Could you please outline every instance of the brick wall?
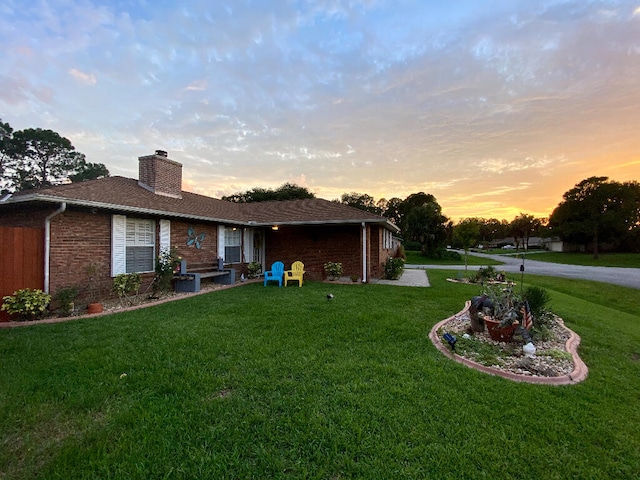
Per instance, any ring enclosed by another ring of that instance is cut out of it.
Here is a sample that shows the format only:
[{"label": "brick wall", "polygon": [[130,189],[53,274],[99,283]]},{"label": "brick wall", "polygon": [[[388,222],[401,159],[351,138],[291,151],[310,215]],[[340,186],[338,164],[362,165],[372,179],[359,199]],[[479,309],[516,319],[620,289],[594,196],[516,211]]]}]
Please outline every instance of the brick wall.
[{"label": "brick wall", "polygon": [[[77,209],[69,209],[52,220],[51,235],[50,288],[53,293],[60,288],[75,285],[82,286],[78,302],[85,302],[115,298],[111,291],[113,280],[111,276],[111,213],[93,213],[87,210]],[[213,265],[217,258],[217,226],[177,221],[171,221],[171,245],[177,248],[177,253],[186,260],[193,263],[209,263]],[[187,230],[191,225],[197,234],[205,233],[205,238],[201,245],[201,249],[185,245],[188,237]],[[151,291],[150,286],[154,273],[144,273],[140,292]],[[96,267],[93,275],[88,269],[92,264]],[[160,230],[158,222],[156,228],[156,236],[159,237]]]},{"label": "brick wall", "polygon": [[[206,263],[217,264],[218,252],[218,225],[171,220],[171,245],[177,248],[177,253],[188,263]],[[192,227],[196,235],[205,234],[205,239],[200,243],[201,249],[196,248],[195,244],[191,245],[187,245],[189,227]]]},{"label": "brick wall", "polygon": [[370,236],[371,240],[371,276],[375,278],[382,278],[384,274],[384,265],[387,258],[395,253],[395,248],[384,248],[384,227],[375,226],[372,227]]},{"label": "brick wall", "polygon": [[305,265],[305,278],[311,280],[322,280],[326,277],[323,266],[327,261],[339,262],[343,263],[343,275],[348,276],[355,275],[360,278],[362,274],[361,252],[362,248],[361,237],[361,227],[357,225],[349,225],[345,226],[281,226],[278,231],[267,230],[265,235],[266,257],[266,266],[268,270],[274,261],[283,261],[287,270],[294,261],[302,261]]},{"label": "brick wall", "polygon": [[370,227],[369,232],[370,244],[369,248],[370,252],[370,263],[369,267],[370,275],[375,278],[380,278],[384,271],[381,264],[386,259],[382,247],[382,236],[380,227]]},{"label": "brick wall", "polygon": [[[88,209],[69,207],[65,212],[54,217],[51,224],[50,289],[53,294],[60,288],[75,285],[80,286],[82,291],[78,303],[112,298],[111,257],[111,214],[107,212],[94,213]],[[301,261],[305,264],[306,278],[310,280],[321,280],[325,278],[324,263],[330,261],[343,263],[343,275],[362,277],[362,229],[360,225],[327,225],[323,226],[283,226],[277,231],[265,229],[266,269],[275,261],[283,261],[287,269],[295,261]],[[218,226],[210,224],[171,220],[171,245],[177,248],[178,255],[192,263],[216,263],[218,255]],[[0,218],[0,224],[10,226],[43,227],[46,216],[56,210],[57,206],[38,208],[32,206],[26,208],[4,209]],[[368,278],[379,278],[382,274],[384,261],[394,251],[383,248],[383,229],[378,226],[367,226]],[[189,227],[193,228],[196,235],[206,234],[200,249],[187,245]],[[142,293],[147,290],[153,278],[153,273],[143,275]],[[88,270],[92,264],[97,268],[93,274]],[[158,225],[155,233],[159,237],[160,230]],[[239,265],[238,274],[245,270]]]},{"label": "brick wall", "polygon": [[[330,261],[343,263],[343,276],[353,276],[362,277],[362,227],[358,225],[330,226],[281,226],[278,231],[266,230],[266,268],[269,269],[272,263],[279,260],[285,262],[285,268],[289,268],[294,261],[299,260],[304,263],[306,272],[305,277],[311,280],[322,280],[326,278],[324,271],[324,263]],[[367,237],[367,249],[368,255],[367,278],[381,278],[384,273],[384,264],[388,256],[394,253],[394,249],[384,249],[383,236],[384,227],[375,225],[366,227]]]},{"label": "brick wall", "polygon": [[112,279],[110,275],[111,267],[111,215],[107,213],[92,213],[88,210],[69,208],[63,213],[53,218],[51,224],[50,263],[50,291],[53,295],[61,287],[79,286],[81,292],[77,302],[99,301],[111,297]]},{"label": "brick wall", "polygon": [[155,154],[147,156],[139,157],[139,183],[153,192],[157,194],[180,198],[182,186],[182,166],[180,163],[170,160],[164,156]]}]

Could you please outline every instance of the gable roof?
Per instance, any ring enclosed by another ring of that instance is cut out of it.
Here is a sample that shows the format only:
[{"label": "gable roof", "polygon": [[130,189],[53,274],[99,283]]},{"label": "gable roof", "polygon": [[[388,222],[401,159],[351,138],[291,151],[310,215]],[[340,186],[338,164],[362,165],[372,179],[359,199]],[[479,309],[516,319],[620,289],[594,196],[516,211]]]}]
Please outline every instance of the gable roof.
[{"label": "gable roof", "polygon": [[299,200],[274,201],[240,204],[183,191],[180,199],[156,194],[140,186],[137,180],[118,176],[114,176],[96,180],[54,186],[33,190],[18,192],[0,204],[13,204],[39,202],[57,203],[64,202],[70,205],[104,209],[116,212],[132,213],[251,226],[327,224],[349,224],[372,223],[385,225],[388,229],[397,231],[397,227],[383,217],[345,205],[318,198]]},{"label": "gable roof", "polygon": [[342,223],[384,223],[388,219],[368,212],[338,203],[316,198],[309,199],[259,202],[240,204],[248,222],[266,225],[278,224],[282,225]]}]

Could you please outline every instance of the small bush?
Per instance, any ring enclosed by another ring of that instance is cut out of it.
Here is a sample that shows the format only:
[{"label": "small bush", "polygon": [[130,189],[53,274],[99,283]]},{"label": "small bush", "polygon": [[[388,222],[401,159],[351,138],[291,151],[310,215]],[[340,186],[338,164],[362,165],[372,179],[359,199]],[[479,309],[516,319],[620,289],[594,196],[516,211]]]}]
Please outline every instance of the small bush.
[{"label": "small bush", "polygon": [[181,258],[177,254],[177,249],[174,247],[170,248],[163,248],[156,259],[155,272],[155,276],[152,284],[152,288],[154,296],[160,293],[166,293],[171,288],[174,274],[179,271]]},{"label": "small bush", "polygon": [[[422,256],[436,260],[453,260],[460,261],[463,257],[457,252],[444,249],[439,249],[432,252],[423,252]],[[408,251],[412,249],[407,248]]]},{"label": "small bush", "polygon": [[41,316],[45,313],[47,307],[51,300],[51,296],[39,289],[31,289],[27,288],[15,291],[13,295],[3,297],[3,302],[1,310],[6,311],[12,315],[18,315],[21,320],[32,320]]},{"label": "small bush", "polygon": [[394,253],[393,257],[396,258],[401,258],[404,260],[406,260],[406,256],[404,247],[402,246],[404,245],[398,245],[395,252]]},{"label": "small bush", "polygon": [[536,318],[540,319],[548,309],[548,305],[551,299],[549,293],[543,288],[536,286],[531,286],[526,288],[523,294],[523,300],[528,301],[531,313]]},{"label": "small bush", "polygon": [[498,274],[495,267],[491,266],[483,267],[479,268],[478,272],[473,276],[469,279],[473,282],[478,284],[478,282],[483,283],[495,279]]},{"label": "small bush", "polygon": [[328,277],[330,279],[334,280],[340,278],[342,274],[342,263],[338,262],[326,262],[324,265],[324,270]]},{"label": "small bush", "polygon": [[405,241],[404,242],[404,246],[405,250],[410,251],[421,251],[421,245],[419,242],[407,240]]},{"label": "small bush", "polygon": [[68,313],[72,309],[71,307],[73,303],[77,297],[79,293],[79,288],[76,286],[66,286],[68,287],[63,287],[56,291],[53,297],[53,299],[57,305],[63,315]]},{"label": "small bush", "polygon": [[120,274],[114,277],[112,291],[119,296],[121,303],[124,303],[125,299],[130,303],[131,303],[127,295],[131,293],[137,294],[141,284],[141,275],[138,273],[132,273],[130,274]]},{"label": "small bush", "polygon": [[384,268],[384,275],[386,279],[392,280],[397,279],[402,275],[404,268],[405,262],[403,258],[399,257],[388,257],[385,263]]},{"label": "small bush", "polygon": [[250,262],[247,267],[248,274],[248,278],[252,279],[258,277],[262,270],[262,265],[258,262]]},{"label": "small bush", "polygon": [[458,252],[454,251],[445,250],[442,255],[443,255],[442,259],[449,260],[462,260],[462,256]]}]

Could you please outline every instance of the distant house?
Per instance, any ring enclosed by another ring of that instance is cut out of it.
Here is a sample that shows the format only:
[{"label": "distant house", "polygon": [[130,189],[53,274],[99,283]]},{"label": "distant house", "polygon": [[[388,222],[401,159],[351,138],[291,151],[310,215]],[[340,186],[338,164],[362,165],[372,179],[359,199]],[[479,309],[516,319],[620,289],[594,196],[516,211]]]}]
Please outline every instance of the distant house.
[{"label": "distant house", "polygon": [[[164,151],[157,151],[154,155],[139,157],[139,180],[117,176],[102,179],[20,192],[0,201],[0,228],[6,229],[40,229],[43,247],[38,247],[42,274],[41,285],[27,285],[53,292],[62,287],[92,283],[102,300],[109,296],[114,276],[121,273],[141,272],[146,286],[152,281],[156,257],[162,248],[174,247],[187,262],[216,264],[219,257],[223,259],[225,268],[236,268],[238,278],[249,262],[259,262],[266,269],[275,261],[283,261],[287,267],[297,259],[305,263],[306,279],[323,280],[325,261],[342,262],[345,276],[356,276],[364,282],[381,277],[385,260],[397,248],[397,228],[386,218],[334,202],[316,198],[312,199],[239,204],[182,191],[182,165],[169,159]],[[16,273],[18,262],[26,261],[17,240],[3,250],[3,264],[11,263],[12,272],[1,272],[3,277]],[[13,290],[6,282],[0,295],[9,295]],[[91,277],[90,266],[96,267]]]},{"label": "distant house", "polygon": [[584,246],[568,242],[562,240],[558,237],[551,237],[549,238],[544,238],[542,247],[547,250],[554,252],[570,252],[585,251]]},{"label": "distant house", "polygon": [[[565,252],[578,251],[580,246],[570,243],[564,242],[558,237],[530,237],[528,243],[528,248],[534,249],[539,248],[554,252]],[[511,245],[515,246],[516,242],[514,237],[504,237],[506,238],[497,239],[490,242],[484,248],[500,248],[506,245],[507,246]],[[523,248],[521,243],[519,248]]]}]

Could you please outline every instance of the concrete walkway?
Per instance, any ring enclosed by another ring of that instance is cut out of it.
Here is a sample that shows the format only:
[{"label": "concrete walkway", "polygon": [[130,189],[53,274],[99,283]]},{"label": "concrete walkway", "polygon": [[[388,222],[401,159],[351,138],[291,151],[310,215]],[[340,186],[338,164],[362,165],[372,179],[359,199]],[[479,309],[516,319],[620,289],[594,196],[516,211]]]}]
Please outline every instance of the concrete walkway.
[{"label": "concrete walkway", "polygon": [[419,269],[407,266],[398,280],[376,280],[375,283],[385,285],[405,286],[414,287],[429,287],[430,285],[427,273],[424,268]]},{"label": "concrete walkway", "polygon": [[[591,280],[623,286],[640,289],[640,269],[636,268],[606,267],[599,267],[559,264],[528,259],[524,260],[524,274],[533,274],[557,277]],[[495,268],[513,274],[521,274],[520,269],[523,264],[523,260],[509,256],[474,253],[469,254],[478,257],[492,259],[503,263],[503,265],[496,265]],[[406,264],[405,269],[444,269],[464,271],[464,265],[414,265]],[[468,270],[472,272],[477,270],[480,266],[469,266]]]}]

